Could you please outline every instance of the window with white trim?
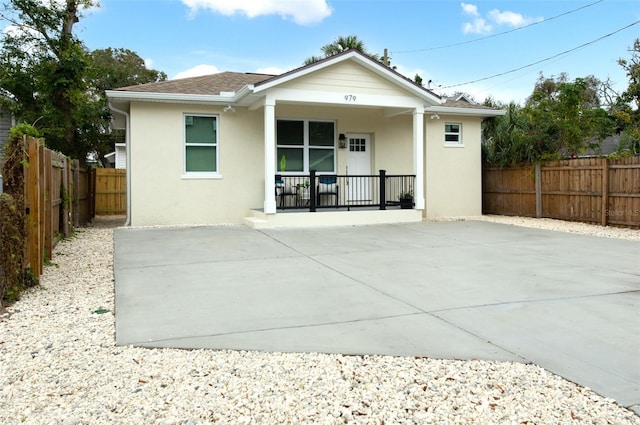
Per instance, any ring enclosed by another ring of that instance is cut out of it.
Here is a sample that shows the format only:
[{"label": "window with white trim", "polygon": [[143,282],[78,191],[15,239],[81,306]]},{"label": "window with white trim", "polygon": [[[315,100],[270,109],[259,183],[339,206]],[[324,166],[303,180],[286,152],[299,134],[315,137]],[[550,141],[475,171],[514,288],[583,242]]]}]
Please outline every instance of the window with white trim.
[{"label": "window with white trim", "polygon": [[462,125],[459,123],[445,123],[445,140],[444,142],[445,146],[463,146],[462,135]]},{"label": "window with white trim", "polygon": [[276,169],[280,172],[300,172],[307,173],[311,170],[329,173],[335,172],[335,121],[282,119],[277,120],[276,137],[277,152],[276,157]]},{"label": "window with white trim", "polygon": [[186,174],[214,174],[218,172],[218,134],[217,130],[218,122],[218,117],[214,115],[184,115],[184,124],[185,128],[184,137],[185,154],[184,158],[184,170]]}]

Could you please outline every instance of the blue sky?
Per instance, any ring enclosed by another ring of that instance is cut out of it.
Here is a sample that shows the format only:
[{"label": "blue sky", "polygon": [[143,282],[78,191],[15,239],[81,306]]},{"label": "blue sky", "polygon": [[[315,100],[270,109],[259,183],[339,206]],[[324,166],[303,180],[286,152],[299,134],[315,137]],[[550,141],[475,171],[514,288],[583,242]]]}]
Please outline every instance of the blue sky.
[{"label": "blue sky", "polygon": [[592,75],[602,80],[611,79],[616,89],[623,90],[628,86],[628,79],[616,60],[630,57],[629,49],[640,35],[640,0],[517,0],[504,1],[482,0],[393,0],[102,0],[100,8],[87,11],[74,30],[90,50],[109,47],[130,49],[145,59],[151,68],[162,71],[172,78],[224,71],[278,73],[299,67],[307,57],[320,54],[320,48],[341,35],[357,35],[371,52],[382,54],[385,47],[398,71],[412,79],[418,73],[425,82],[433,79],[435,92],[450,95],[458,91],[470,94],[479,102],[490,95],[502,102],[522,102],[530,94],[539,75],[556,76],[565,71],[571,80]]}]

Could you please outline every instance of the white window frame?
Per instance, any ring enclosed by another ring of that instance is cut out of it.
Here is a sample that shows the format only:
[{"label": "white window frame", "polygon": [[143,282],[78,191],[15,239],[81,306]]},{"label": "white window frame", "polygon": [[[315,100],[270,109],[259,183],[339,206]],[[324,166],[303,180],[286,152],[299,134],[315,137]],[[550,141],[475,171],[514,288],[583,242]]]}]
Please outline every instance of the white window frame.
[{"label": "white window frame", "polygon": [[[183,132],[183,170],[182,179],[217,179],[222,178],[220,171],[220,138],[219,134],[220,128],[220,118],[219,114],[186,113],[185,113],[184,113],[182,118]],[[215,118],[216,123],[215,140],[215,144],[209,144],[187,143],[186,138],[186,123],[187,117],[196,117]],[[187,146],[198,146],[215,147],[216,153],[215,162],[216,160],[216,171],[187,171]]]},{"label": "white window frame", "polygon": [[[463,128],[462,123],[458,122],[445,122],[444,143],[444,147],[464,147],[463,140]],[[456,133],[446,131],[447,125],[457,125],[460,131]],[[456,142],[451,141],[447,141],[447,135],[458,135],[458,141]]]},{"label": "white window frame", "polygon": [[[275,121],[294,121],[303,122],[303,145],[279,145],[277,142],[277,133],[276,136],[276,169],[278,174],[287,175],[293,175],[302,173],[307,174],[310,172],[309,167],[309,153],[310,149],[320,149],[333,150],[333,171],[327,171],[317,172],[317,175],[328,174],[335,174],[337,167],[337,153],[336,134],[337,124],[335,120],[319,119],[293,118],[278,117]],[[279,160],[277,153],[278,148],[295,148],[303,150],[303,170],[299,171],[289,171],[279,172]],[[334,132],[333,137],[333,146],[322,146],[310,145],[309,130],[309,122],[322,122],[333,123],[333,128]]]}]

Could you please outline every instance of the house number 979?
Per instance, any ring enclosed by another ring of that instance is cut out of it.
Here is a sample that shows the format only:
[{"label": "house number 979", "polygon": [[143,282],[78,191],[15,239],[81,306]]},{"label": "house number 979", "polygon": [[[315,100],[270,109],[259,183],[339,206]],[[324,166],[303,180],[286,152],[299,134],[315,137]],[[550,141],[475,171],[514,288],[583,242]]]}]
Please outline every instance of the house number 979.
[{"label": "house number 979", "polygon": [[356,96],[351,94],[348,94],[344,96],[346,102],[355,102],[356,100]]}]

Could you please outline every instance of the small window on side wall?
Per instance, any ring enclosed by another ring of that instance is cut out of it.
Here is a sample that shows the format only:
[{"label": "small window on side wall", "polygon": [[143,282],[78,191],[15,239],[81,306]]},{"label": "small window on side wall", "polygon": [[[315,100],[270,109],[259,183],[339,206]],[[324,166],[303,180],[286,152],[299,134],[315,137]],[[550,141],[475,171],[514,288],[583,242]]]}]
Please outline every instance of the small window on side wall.
[{"label": "small window on side wall", "polygon": [[461,127],[463,126],[459,123],[445,123],[445,140],[444,142],[445,146],[463,146]]},{"label": "small window on side wall", "polygon": [[218,173],[218,151],[217,120],[217,116],[191,115],[184,115],[185,133],[185,173],[189,174],[200,173]]}]

